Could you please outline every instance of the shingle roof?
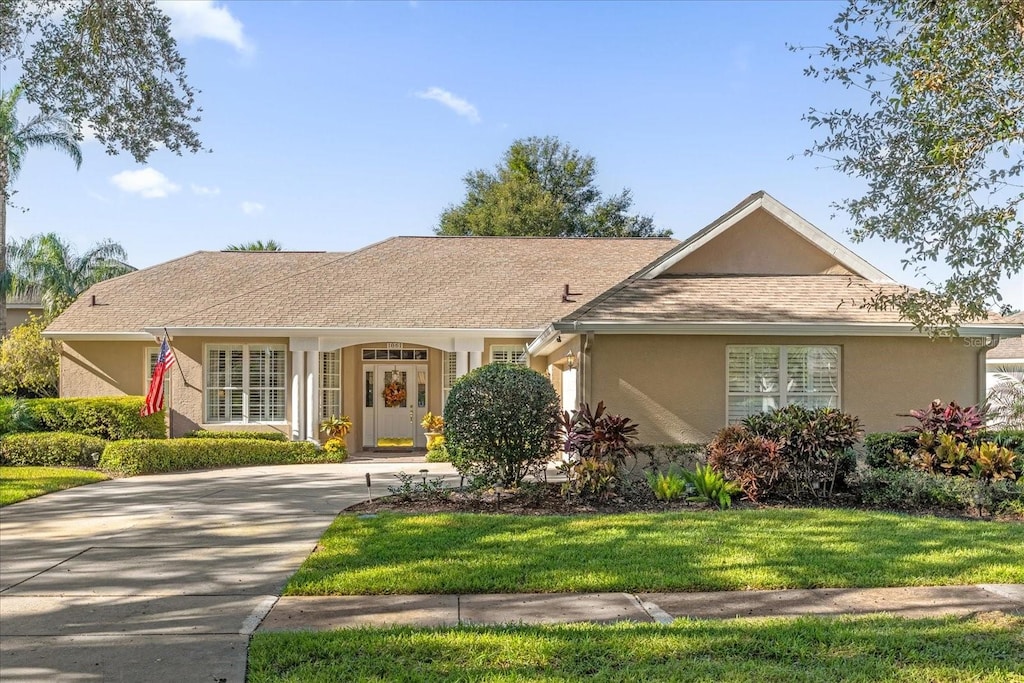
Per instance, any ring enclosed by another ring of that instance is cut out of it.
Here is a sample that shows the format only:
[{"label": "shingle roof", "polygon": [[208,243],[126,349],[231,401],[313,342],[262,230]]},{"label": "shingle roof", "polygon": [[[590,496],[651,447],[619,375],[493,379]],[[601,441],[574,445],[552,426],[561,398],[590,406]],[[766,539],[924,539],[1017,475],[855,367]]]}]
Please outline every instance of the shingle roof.
[{"label": "shingle roof", "polygon": [[664,276],[650,280],[638,279],[625,283],[566,317],[566,321],[586,321],[666,323],[739,322],[768,323],[858,323],[881,324],[901,322],[899,314],[893,311],[877,311],[861,308],[859,304],[880,289],[893,293],[902,290],[900,285],[881,284],[845,275],[774,276]]},{"label": "shingle roof", "polygon": [[[49,327],[50,332],[135,332],[147,327],[413,328],[540,329],[638,271],[678,243],[671,239],[436,237],[395,237],[351,253],[290,253],[200,252],[93,286]],[[570,284],[576,303],[562,302],[563,285]],[[93,294],[99,305],[89,306]]]}]

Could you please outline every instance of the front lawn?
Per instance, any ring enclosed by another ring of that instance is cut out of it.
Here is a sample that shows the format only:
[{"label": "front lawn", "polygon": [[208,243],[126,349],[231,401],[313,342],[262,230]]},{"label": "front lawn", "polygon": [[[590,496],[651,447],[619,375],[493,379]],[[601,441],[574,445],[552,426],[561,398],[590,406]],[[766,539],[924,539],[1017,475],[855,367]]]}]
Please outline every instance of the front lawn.
[{"label": "front lawn", "polygon": [[1024,524],[993,523],[849,510],[801,509],[746,510],[558,517],[463,514],[407,515],[383,512],[373,519],[342,514],[322,536],[318,548],[303,564],[284,590],[287,595],[542,592],[651,592],[834,587],[867,587],[993,583],[1024,583]]},{"label": "front lawn", "polygon": [[99,472],[72,468],[54,467],[0,467],[0,506],[4,506],[48,493],[108,479],[105,475]]},{"label": "front lawn", "polygon": [[418,629],[408,627],[312,632],[261,633],[254,636],[249,649],[249,682],[281,681],[325,682],[334,681],[707,681],[932,681],[1019,681],[1024,674],[1024,619],[997,614],[976,617],[912,620],[884,616],[710,621],[679,621],[668,627],[647,624],[531,626]]}]

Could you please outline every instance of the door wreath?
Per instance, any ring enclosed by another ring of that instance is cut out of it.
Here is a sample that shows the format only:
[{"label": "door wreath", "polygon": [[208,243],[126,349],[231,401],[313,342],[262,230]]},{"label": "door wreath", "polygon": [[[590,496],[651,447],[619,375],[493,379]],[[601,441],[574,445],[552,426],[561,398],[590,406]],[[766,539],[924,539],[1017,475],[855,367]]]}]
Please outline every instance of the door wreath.
[{"label": "door wreath", "polygon": [[386,407],[390,408],[403,406],[407,396],[405,384],[396,378],[384,386],[382,393]]}]

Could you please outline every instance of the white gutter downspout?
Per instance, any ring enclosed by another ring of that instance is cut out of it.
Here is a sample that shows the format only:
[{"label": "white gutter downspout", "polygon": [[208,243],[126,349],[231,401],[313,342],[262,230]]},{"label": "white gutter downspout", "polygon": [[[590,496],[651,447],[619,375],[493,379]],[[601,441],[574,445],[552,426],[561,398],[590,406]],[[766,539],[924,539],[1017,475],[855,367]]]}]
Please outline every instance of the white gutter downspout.
[{"label": "white gutter downspout", "polygon": [[591,365],[592,350],[594,333],[589,331],[585,336],[581,351],[581,368],[580,375],[582,384],[578,403],[590,403],[592,398],[590,395],[593,375]]},{"label": "white gutter downspout", "polygon": [[994,349],[999,345],[1001,338],[999,335],[992,335],[984,346],[981,347],[978,354],[978,405],[984,405],[987,401],[987,352]]}]

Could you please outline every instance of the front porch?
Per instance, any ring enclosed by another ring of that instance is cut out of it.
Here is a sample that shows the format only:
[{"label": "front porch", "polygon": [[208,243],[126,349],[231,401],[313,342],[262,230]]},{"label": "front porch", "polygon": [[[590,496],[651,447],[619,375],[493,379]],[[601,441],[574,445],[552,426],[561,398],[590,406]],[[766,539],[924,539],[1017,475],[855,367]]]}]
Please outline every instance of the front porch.
[{"label": "front porch", "polygon": [[291,440],[323,440],[318,424],[331,415],[347,415],[354,425],[347,439],[350,450],[388,457],[389,450],[398,458],[422,457],[427,444],[420,422],[427,413],[442,414],[448,393],[456,379],[486,363],[497,362],[520,363],[553,377],[546,357],[529,357],[525,345],[534,337],[520,336],[456,336],[395,334],[381,337],[379,333],[342,337],[291,337],[289,341],[290,363],[288,420]]}]

